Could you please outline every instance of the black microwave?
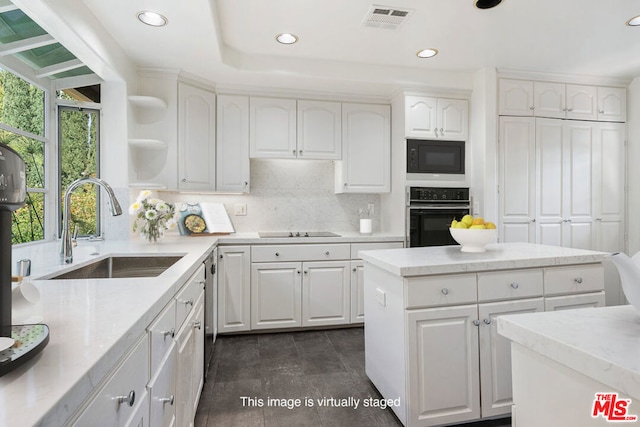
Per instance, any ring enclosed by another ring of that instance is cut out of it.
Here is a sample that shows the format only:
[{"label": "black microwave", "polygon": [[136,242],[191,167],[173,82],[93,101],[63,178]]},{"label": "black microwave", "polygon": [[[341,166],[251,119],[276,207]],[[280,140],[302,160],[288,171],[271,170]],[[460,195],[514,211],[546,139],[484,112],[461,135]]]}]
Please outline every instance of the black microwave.
[{"label": "black microwave", "polygon": [[407,165],[406,169],[407,173],[422,174],[440,174],[465,175],[465,141],[421,140],[407,139]]}]

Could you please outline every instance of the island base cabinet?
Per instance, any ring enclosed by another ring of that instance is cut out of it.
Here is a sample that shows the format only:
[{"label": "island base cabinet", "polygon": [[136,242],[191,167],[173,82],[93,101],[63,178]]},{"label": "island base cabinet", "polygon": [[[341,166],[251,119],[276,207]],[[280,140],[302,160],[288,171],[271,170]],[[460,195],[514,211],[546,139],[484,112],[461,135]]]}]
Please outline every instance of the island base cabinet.
[{"label": "island base cabinet", "polygon": [[544,311],[544,303],[543,298],[532,298],[534,299],[478,304],[479,325],[480,367],[481,389],[481,412],[483,418],[510,414],[512,405],[511,351],[510,346],[510,340],[498,334],[497,329],[497,317],[501,315],[540,312]]},{"label": "island base cabinet", "polygon": [[461,306],[407,311],[409,366],[408,426],[431,426],[471,420],[480,418],[479,372],[478,361],[478,327],[473,323],[478,321],[477,304]]},{"label": "island base cabinet", "polygon": [[[596,392],[616,392],[616,390],[587,376],[512,341],[511,346],[512,361],[514,405],[512,409],[512,422],[514,427],[567,426],[593,427],[620,424],[636,425],[636,423],[611,423],[602,416],[592,417],[593,404]],[[616,400],[631,399],[632,403],[629,407],[629,414],[639,415],[634,403],[638,400],[619,392]],[[578,412],[575,408],[582,408]]]}]

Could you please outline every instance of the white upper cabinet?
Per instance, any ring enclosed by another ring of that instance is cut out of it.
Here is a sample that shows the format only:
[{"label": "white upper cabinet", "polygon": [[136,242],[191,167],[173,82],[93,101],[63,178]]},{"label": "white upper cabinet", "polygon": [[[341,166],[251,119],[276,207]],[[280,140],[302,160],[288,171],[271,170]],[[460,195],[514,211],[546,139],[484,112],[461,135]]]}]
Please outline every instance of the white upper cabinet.
[{"label": "white upper cabinet", "polygon": [[217,163],[216,172],[217,190],[225,192],[249,192],[250,184],[249,137],[249,98],[245,96],[225,95],[218,95],[217,104]]},{"label": "white upper cabinet", "polygon": [[405,133],[406,137],[429,139],[439,138],[453,140],[466,140],[468,135],[468,101],[460,99],[451,99],[416,96],[405,96]]},{"label": "white upper cabinet", "polygon": [[214,93],[203,89],[180,82],[178,86],[178,171],[179,177],[178,190],[199,190],[210,191],[215,190],[216,148],[215,140],[216,98]]},{"label": "white upper cabinet", "polygon": [[285,159],[297,157],[296,129],[296,100],[289,99],[250,97],[250,128],[249,132],[250,144],[250,158],[276,158]]},{"label": "white upper cabinet", "polygon": [[342,161],[336,163],[336,193],[381,193],[390,191],[390,164],[391,158],[390,129],[390,105],[350,104],[345,102],[342,106],[342,128],[343,150]]},{"label": "white upper cabinet", "polygon": [[499,115],[530,116],[579,120],[626,122],[626,88],[621,88],[547,82],[536,82],[520,80],[500,79],[499,84]]},{"label": "white upper cabinet", "polygon": [[602,87],[598,87],[597,95],[598,115],[598,120],[602,121],[619,122],[626,122],[626,88]]},{"label": "white upper cabinet", "polygon": [[340,160],[342,153],[341,120],[341,102],[335,102],[300,100],[297,103],[297,157],[305,159],[315,159]]},{"label": "white upper cabinet", "polygon": [[533,82],[529,81],[502,79],[499,82],[499,115],[524,116],[534,116],[533,86]]}]

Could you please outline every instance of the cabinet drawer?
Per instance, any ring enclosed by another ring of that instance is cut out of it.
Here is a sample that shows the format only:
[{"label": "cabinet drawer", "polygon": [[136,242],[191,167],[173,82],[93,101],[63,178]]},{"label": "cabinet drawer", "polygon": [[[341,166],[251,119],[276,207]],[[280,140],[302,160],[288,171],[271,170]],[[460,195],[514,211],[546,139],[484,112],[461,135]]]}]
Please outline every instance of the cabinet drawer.
[{"label": "cabinet drawer", "polygon": [[545,295],[578,293],[600,291],[604,289],[604,274],[602,264],[588,264],[579,266],[544,268],[544,285]]},{"label": "cabinet drawer", "polygon": [[176,331],[176,300],[171,300],[159,315],[148,328],[150,347],[150,369],[151,375],[154,375],[161,361],[167,352],[171,347]]},{"label": "cabinet drawer", "polygon": [[350,244],[305,244],[301,245],[278,245],[252,246],[251,251],[251,262],[269,262],[292,261],[311,261],[334,260],[346,260],[350,259]]},{"label": "cabinet drawer", "polygon": [[175,326],[178,330],[193,308],[198,297],[204,288],[205,279],[204,266],[203,264],[190,279],[186,285],[176,294],[176,319]]},{"label": "cabinet drawer", "polygon": [[375,242],[373,243],[355,243],[351,244],[351,254],[350,258],[353,260],[360,259],[359,255],[359,251],[370,250],[395,249],[404,247],[403,242]]},{"label": "cabinet drawer", "polygon": [[410,309],[422,307],[450,305],[477,302],[477,295],[476,274],[461,274],[459,275],[448,275],[427,277],[411,278],[406,279],[405,296],[405,308]]},{"label": "cabinet drawer", "polygon": [[[145,334],[141,340],[127,356],[114,373],[77,419],[73,426],[93,426],[97,425],[120,426],[124,425],[144,402],[144,397],[146,390],[145,386],[149,378],[148,336]],[[117,404],[116,397],[122,397],[127,400]]]},{"label": "cabinet drawer", "polygon": [[478,301],[484,301],[522,298],[542,296],[543,292],[543,274],[542,269],[537,269],[533,270],[514,270],[478,273]]}]

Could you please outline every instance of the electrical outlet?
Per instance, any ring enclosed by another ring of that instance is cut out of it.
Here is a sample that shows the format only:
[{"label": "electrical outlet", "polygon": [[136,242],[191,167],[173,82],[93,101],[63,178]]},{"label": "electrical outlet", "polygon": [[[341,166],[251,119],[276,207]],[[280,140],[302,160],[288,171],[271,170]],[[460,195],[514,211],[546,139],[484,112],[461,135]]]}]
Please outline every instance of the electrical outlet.
[{"label": "electrical outlet", "polygon": [[246,216],[247,214],[247,205],[244,203],[238,203],[234,204],[234,215],[239,216]]},{"label": "electrical outlet", "polygon": [[373,203],[369,203],[367,206],[367,210],[369,215],[374,215],[375,213],[375,205]]}]

